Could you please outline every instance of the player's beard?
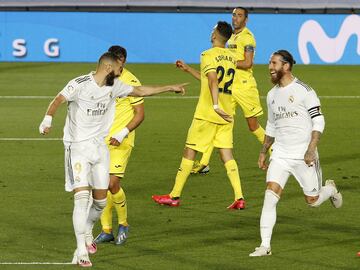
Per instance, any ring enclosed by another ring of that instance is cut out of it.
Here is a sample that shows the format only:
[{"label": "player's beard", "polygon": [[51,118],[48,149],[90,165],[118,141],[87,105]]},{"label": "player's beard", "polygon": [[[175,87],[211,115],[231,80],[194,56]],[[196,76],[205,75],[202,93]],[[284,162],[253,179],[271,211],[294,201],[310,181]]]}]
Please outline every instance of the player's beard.
[{"label": "player's beard", "polygon": [[284,73],[282,69],[277,71],[276,72],[275,76],[274,77],[271,73],[270,75],[271,77],[271,81],[274,85],[279,84],[280,81],[284,75]]},{"label": "player's beard", "polygon": [[116,76],[114,71],[110,72],[105,78],[106,82],[106,86],[113,86],[115,78],[119,77],[117,74]]}]

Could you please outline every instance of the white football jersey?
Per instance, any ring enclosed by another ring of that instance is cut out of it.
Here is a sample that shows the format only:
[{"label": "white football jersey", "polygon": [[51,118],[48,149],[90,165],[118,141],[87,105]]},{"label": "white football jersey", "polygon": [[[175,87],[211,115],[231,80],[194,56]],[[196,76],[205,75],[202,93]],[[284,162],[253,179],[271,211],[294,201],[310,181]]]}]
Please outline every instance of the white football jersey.
[{"label": "white football jersey", "polygon": [[102,139],[107,136],[110,127],[113,119],[115,100],[118,97],[123,97],[127,96],[133,91],[133,87],[124,83],[117,79],[114,80],[114,86],[105,86],[99,87],[95,81],[92,73],[78,77],[70,81],[60,93],[60,94],[64,96],[68,103],[67,114],[64,130],[64,134],[63,138],[64,142],[79,142],[94,138],[98,138]]},{"label": "white football jersey", "polygon": [[320,106],[320,101],[313,89],[296,78],[288,85],[284,87],[277,85],[270,90],[267,96],[268,118],[266,129],[266,135],[276,138],[275,139],[272,156],[280,158],[303,159],[311,139],[313,124],[311,119],[320,115],[321,115]]}]

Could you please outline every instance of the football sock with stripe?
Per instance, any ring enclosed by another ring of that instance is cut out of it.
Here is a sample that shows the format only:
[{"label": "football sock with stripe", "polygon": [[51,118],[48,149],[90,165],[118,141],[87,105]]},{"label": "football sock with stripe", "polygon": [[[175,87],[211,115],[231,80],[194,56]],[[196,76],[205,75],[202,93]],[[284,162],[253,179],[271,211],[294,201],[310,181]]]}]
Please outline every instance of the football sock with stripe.
[{"label": "football sock with stripe", "polygon": [[121,187],[120,189],[117,193],[113,194],[112,193],[112,197],[113,205],[116,211],[118,219],[118,224],[121,224],[125,226],[128,226],[127,219],[127,207],[126,196],[123,189]]},{"label": "football sock with stripe", "polygon": [[240,178],[236,161],[232,159],[232,160],[227,161],[224,165],[226,169],[228,177],[233,188],[234,192],[235,200],[237,200],[244,197],[242,191]]},{"label": "football sock with stripe", "polygon": [[262,239],[261,246],[268,248],[270,248],[270,243],[272,235],[273,228],[276,222],[276,207],[278,202],[280,198],[279,197],[276,193],[271,190],[266,190],[265,193],[263,206],[260,221],[260,227],[261,241]]},{"label": "football sock with stripe", "polygon": [[190,160],[183,157],[179,168],[176,176],[175,183],[173,189],[170,194],[171,197],[180,197],[181,195],[181,193],[189,175],[192,169],[194,162],[193,160]]},{"label": "football sock with stripe", "polygon": [[106,207],[105,207],[100,219],[101,220],[102,230],[103,231],[108,234],[110,234],[112,231],[112,212],[113,204],[112,195],[110,191],[108,191],[107,194],[107,202]]}]

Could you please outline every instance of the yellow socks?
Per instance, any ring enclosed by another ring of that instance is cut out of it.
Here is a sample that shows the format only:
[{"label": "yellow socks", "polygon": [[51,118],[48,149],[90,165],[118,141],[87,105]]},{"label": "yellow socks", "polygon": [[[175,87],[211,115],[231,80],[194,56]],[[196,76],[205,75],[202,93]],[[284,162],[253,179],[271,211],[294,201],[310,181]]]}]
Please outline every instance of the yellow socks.
[{"label": "yellow socks", "polygon": [[117,193],[112,195],[113,205],[117,213],[118,219],[118,224],[121,224],[125,226],[128,226],[127,221],[127,208],[126,197],[123,189],[121,187],[120,189]]},{"label": "yellow socks", "polygon": [[211,146],[209,146],[208,150],[202,154],[202,157],[200,161],[200,164],[204,165],[208,165],[213,151],[214,147],[212,144]]},{"label": "yellow socks", "polygon": [[173,189],[170,194],[171,197],[180,197],[181,193],[183,188],[192,169],[194,162],[193,160],[189,160],[183,157],[179,168],[176,176],[175,183]]},{"label": "yellow socks", "polygon": [[112,208],[113,206],[112,195],[110,191],[108,191],[107,194],[107,203],[105,208],[104,209],[100,219],[101,220],[102,230],[106,233],[111,233],[112,229]]},{"label": "yellow socks", "polygon": [[236,161],[232,159],[232,160],[227,161],[224,165],[227,171],[227,174],[233,188],[235,197],[235,200],[237,200],[244,197],[242,192],[240,179],[239,175],[238,168]]}]

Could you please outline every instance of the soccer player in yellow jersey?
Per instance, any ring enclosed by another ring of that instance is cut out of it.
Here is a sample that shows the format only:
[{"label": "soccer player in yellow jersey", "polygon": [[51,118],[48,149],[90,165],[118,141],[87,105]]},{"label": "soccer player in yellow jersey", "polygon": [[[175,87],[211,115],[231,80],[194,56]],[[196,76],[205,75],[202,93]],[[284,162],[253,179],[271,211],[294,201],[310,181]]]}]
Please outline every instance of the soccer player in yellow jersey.
[{"label": "soccer player in yellow jersey", "polygon": [[[101,216],[102,231],[95,240],[96,243],[109,242],[113,241],[117,245],[123,244],[127,239],[128,234],[127,211],[127,206],[125,194],[123,189],[120,185],[120,181],[124,176],[125,170],[134,144],[135,136],[135,128],[140,125],[144,118],[144,99],[135,97],[126,97],[124,98],[117,98],[114,119],[109,134],[106,139],[110,154],[110,179],[109,190],[107,194],[107,204]],[[123,68],[119,79],[125,83],[134,86],[140,86],[141,84],[137,78],[127,69]],[[126,49],[120,46],[111,46],[108,51],[119,55],[125,65],[127,54]],[[114,207],[117,214],[119,227],[116,239],[114,237],[112,230],[112,211]]]},{"label": "soccer player in yellow jersey", "polygon": [[[195,157],[197,152],[206,152],[211,144],[218,148],[234,191],[235,201],[227,208],[232,209],[245,209],[245,203],[242,192],[237,164],[233,157],[232,151],[233,145],[233,127],[232,116],[234,112],[233,107],[232,89],[236,66],[236,61],[231,51],[224,46],[232,33],[231,25],[225,22],[220,21],[215,27],[211,35],[212,48],[205,51],[201,54],[200,72],[192,69],[188,72],[201,81],[201,88],[200,95],[192,123],[189,129],[182,160],[175,180],[175,184],[170,194],[164,195],[153,195],[152,198],[156,203],[171,206],[179,206],[181,193],[187,179],[192,169]],[[176,63],[181,67],[182,61]]]},{"label": "soccer player in yellow jersey", "polygon": [[[242,7],[238,7],[233,10],[232,17],[233,34],[228,41],[228,47],[236,56],[237,61],[232,94],[236,102],[241,108],[248,125],[249,130],[254,134],[258,141],[262,144],[265,137],[265,131],[259,124],[257,118],[263,114],[263,110],[261,106],[256,81],[254,77],[252,68],[256,45],[256,42],[253,34],[246,26],[248,18],[248,10]],[[207,173],[209,170],[208,164],[212,153],[213,147],[210,147],[208,151],[204,153],[201,161],[195,165],[192,173]]]}]

